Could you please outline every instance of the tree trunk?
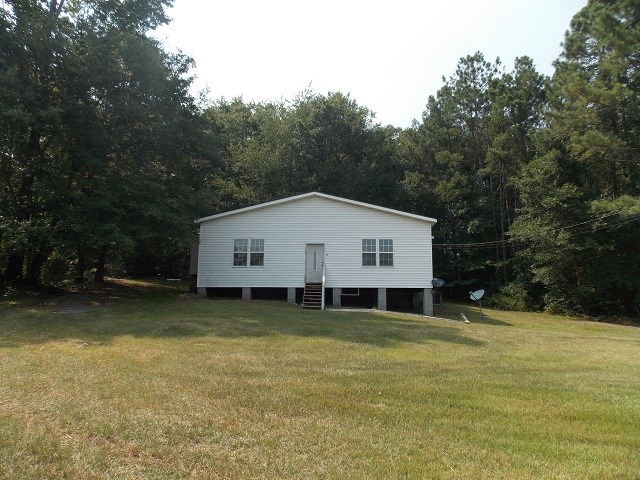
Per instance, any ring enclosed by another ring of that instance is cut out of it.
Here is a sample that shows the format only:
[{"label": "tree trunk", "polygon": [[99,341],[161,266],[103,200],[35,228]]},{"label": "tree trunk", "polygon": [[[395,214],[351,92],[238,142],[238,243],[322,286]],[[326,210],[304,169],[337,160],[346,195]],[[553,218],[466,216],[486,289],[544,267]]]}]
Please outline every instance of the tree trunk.
[{"label": "tree trunk", "polygon": [[42,269],[50,254],[50,249],[44,240],[39,247],[34,253],[32,258],[27,267],[26,280],[29,285],[36,286],[40,285],[41,275]]},{"label": "tree trunk", "polygon": [[50,0],[49,5],[49,13],[54,16],[59,17],[60,14],[62,10],[65,0]]},{"label": "tree trunk", "polygon": [[500,206],[501,239],[502,259],[502,266],[504,283],[507,284],[507,270],[506,265],[507,257],[506,238],[505,233],[506,229],[505,220],[506,212],[508,207],[507,205],[508,199],[507,199],[506,176],[503,162],[501,159],[500,164]]},{"label": "tree trunk", "polygon": [[491,209],[493,224],[494,233],[495,249],[496,263],[500,263],[500,253],[498,241],[499,241],[499,235],[497,218],[496,207],[495,202],[496,204],[495,196],[493,178],[493,174],[489,174],[489,185],[491,205]]},{"label": "tree trunk", "polygon": [[100,249],[98,257],[96,261],[96,271],[93,279],[97,282],[104,282],[105,270],[106,261],[107,257],[108,247],[107,245],[103,245]]},{"label": "tree trunk", "polygon": [[7,265],[5,269],[4,276],[5,281],[18,281],[22,279],[23,268],[24,260],[24,252],[14,252],[9,255],[7,261]]},{"label": "tree trunk", "polygon": [[77,260],[75,276],[74,283],[79,284],[83,283],[87,280],[84,275],[86,268],[86,261],[83,250],[79,247],[77,250]]}]

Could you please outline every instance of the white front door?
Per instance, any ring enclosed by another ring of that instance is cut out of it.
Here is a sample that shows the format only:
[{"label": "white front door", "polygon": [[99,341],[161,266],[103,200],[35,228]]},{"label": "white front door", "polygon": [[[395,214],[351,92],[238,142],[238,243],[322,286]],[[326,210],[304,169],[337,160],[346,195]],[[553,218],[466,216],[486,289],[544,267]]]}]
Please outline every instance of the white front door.
[{"label": "white front door", "polygon": [[322,270],[324,259],[324,244],[306,244],[306,268],[305,283],[322,283]]}]

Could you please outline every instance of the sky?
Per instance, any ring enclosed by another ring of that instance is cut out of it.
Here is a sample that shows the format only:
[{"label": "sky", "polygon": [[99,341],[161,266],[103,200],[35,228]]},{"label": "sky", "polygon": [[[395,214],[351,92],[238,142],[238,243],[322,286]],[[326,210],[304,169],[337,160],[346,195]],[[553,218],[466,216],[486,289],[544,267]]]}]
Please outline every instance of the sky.
[{"label": "sky", "polygon": [[210,99],[242,97],[246,101],[268,101],[291,100],[301,91],[310,88],[317,93],[346,92],[359,104],[373,111],[377,122],[405,128],[421,117],[429,96],[434,95],[443,84],[442,77],[452,76],[460,58],[480,50],[492,63],[498,56],[507,70],[511,70],[515,57],[527,55],[532,58],[538,70],[548,75],[553,73],[552,63],[561,52],[561,42],[573,16],[586,4],[588,0],[450,0],[444,1],[416,0],[370,1],[350,0],[241,0],[213,1],[174,0],[174,6],[169,12],[172,22],[154,32],[169,51],[180,50],[195,59],[193,94],[207,88]]}]

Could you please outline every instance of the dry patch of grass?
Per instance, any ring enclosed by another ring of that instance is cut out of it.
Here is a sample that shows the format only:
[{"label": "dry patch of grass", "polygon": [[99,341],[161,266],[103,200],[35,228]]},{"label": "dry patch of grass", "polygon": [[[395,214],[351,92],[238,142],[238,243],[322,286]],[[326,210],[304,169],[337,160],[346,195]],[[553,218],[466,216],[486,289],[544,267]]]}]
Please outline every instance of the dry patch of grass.
[{"label": "dry patch of grass", "polygon": [[470,309],[471,325],[398,315],[373,315],[368,313],[304,311],[281,303],[205,300],[182,301],[178,292],[149,286],[86,311],[61,311],[45,301],[0,305],[0,478],[598,478],[638,478],[640,466],[640,329],[545,315],[485,310],[486,320],[481,324]]}]

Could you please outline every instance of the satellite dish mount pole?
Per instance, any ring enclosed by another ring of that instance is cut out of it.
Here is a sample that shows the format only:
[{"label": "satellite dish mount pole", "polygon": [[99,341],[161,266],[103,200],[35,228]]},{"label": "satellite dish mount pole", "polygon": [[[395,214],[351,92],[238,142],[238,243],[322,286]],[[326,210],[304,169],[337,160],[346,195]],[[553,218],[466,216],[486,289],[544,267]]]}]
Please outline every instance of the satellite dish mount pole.
[{"label": "satellite dish mount pole", "polygon": [[470,299],[474,301],[478,301],[481,319],[481,321],[483,320],[483,316],[481,303],[481,299],[485,292],[481,289],[473,292],[469,292],[470,298]]}]

